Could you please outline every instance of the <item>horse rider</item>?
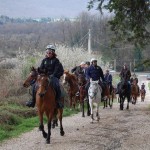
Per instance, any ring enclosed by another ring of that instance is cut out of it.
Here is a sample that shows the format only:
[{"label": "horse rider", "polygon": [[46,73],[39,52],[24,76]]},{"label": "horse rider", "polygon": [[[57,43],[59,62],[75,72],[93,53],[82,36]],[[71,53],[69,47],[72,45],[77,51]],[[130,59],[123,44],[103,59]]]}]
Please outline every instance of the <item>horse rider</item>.
[{"label": "horse rider", "polygon": [[119,87],[122,81],[128,81],[127,82],[128,86],[128,90],[131,94],[131,86],[130,81],[131,73],[127,66],[127,64],[124,64],[119,76],[120,76],[121,80],[121,82],[118,83],[117,88],[116,94],[119,94]]},{"label": "horse rider", "polygon": [[[55,49],[56,49],[54,45],[50,44],[46,46],[46,55],[44,59],[42,61],[40,67],[40,69],[45,70],[49,71],[48,72],[49,77],[50,81],[50,83],[53,87],[55,89],[56,95],[56,99],[57,107],[59,108],[63,108],[63,105],[60,98],[61,98],[61,93],[59,81],[60,77],[62,76],[64,71],[63,67],[58,58],[56,58],[57,56],[56,52],[55,54]],[[33,83],[32,89],[33,87],[32,94],[32,99],[27,102],[26,105],[26,106],[30,107],[34,107],[35,106],[36,98],[36,83]]]},{"label": "horse rider", "polygon": [[[91,64],[87,70],[86,76],[88,80],[86,87],[86,90],[88,90],[90,85],[90,79],[92,79],[92,81],[96,81],[99,80],[99,83],[102,88],[102,90],[104,90],[104,86],[102,82],[104,82],[105,81],[103,71],[101,67],[97,65],[97,59],[93,58],[91,60]],[[103,91],[102,93],[102,98],[103,96]]]},{"label": "horse rider", "polygon": [[145,86],[144,82],[143,84],[142,82],[141,89],[142,91],[143,89],[145,94],[146,93]]},{"label": "horse rider", "polygon": [[[86,63],[85,62],[81,62],[79,66],[76,66],[70,71],[75,74],[75,75],[78,80],[78,76],[81,75],[85,76],[85,67]],[[79,96],[80,92],[78,91],[76,94],[76,96]]]},{"label": "horse rider", "polygon": [[105,80],[105,81],[108,85],[110,89],[110,94],[112,91],[112,76],[109,72],[109,70],[106,70],[106,72],[104,76]]},{"label": "horse rider", "polygon": [[91,62],[87,61],[85,63],[85,76],[86,80],[88,80],[87,73],[88,68],[90,67],[90,63]]},{"label": "horse rider", "polygon": [[85,62],[81,62],[79,66],[76,66],[70,71],[76,75],[77,78],[80,74],[84,75],[85,73],[85,65],[86,63]]}]

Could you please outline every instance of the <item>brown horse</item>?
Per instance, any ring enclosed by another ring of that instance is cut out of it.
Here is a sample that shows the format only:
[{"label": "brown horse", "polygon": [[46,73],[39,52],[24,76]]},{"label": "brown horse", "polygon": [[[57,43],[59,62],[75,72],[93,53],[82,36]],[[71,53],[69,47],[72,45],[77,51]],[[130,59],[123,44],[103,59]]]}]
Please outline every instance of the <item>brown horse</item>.
[{"label": "brown horse", "polygon": [[138,87],[139,88],[137,84],[137,80],[134,79],[131,85],[131,94],[132,104],[136,104],[137,98],[139,95],[138,89],[139,91]]},{"label": "brown horse", "polygon": [[79,102],[82,106],[82,117],[85,117],[84,112],[84,101],[86,98],[87,104],[87,116],[90,116],[90,109],[88,97],[88,90],[86,90],[86,85],[87,83],[84,75],[80,74],[78,77],[78,81],[79,91]]},{"label": "brown horse", "polygon": [[74,109],[77,102],[77,100],[78,96],[77,98],[76,94],[79,90],[78,86],[78,82],[76,76],[74,74],[70,74],[69,71],[64,71],[63,79],[62,83],[65,85],[66,84],[68,84],[68,89],[67,90],[70,100],[70,108],[72,108],[73,107]]},{"label": "brown horse", "polygon": [[140,92],[141,98],[141,102],[144,102],[145,98],[145,92],[146,94],[145,89],[141,89]]},{"label": "brown horse", "polygon": [[115,91],[112,85],[112,89],[109,88],[111,87],[107,84],[105,84],[104,93],[104,107],[102,108],[108,107],[108,104],[111,109],[113,105],[113,100],[115,96]]},{"label": "brown horse", "polygon": [[[47,74],[42,72],[38,70],[33,67],[29,76],[25,82],[23,83],[24,87],[28,87],[31,83],[32,81],[30,80],[36,80],[37,89],[36,96],[36,104],[38,109],[38,113],[40,121],[40,125],[39,128],[42,132],[44,138],[46,138],[46,143],[48,144],[50,143],[51,129],[51,124],[52,120],[55,115],[55,111],[56,112],[58,113],[58,117],[60,122],[60,133],[62,137],[65,134],[63,128],[62,123],[62,119],[63,109],[59,108],[58,110],[56,107],[56,103],[55,98],[56,94],[53,88],[50,84],[48,75]],[[43,118],[44,113],[46,114],[48,122],[48,133],[46,133],[44,129]]]}]

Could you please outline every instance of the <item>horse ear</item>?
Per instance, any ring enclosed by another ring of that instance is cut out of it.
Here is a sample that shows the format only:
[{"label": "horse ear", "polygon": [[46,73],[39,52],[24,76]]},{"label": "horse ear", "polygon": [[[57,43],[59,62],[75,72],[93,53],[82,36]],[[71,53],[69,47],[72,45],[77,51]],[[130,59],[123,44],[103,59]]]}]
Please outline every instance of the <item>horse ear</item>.
[{"label": "horse ear", "polygon": [[38,67],[37,70],[38,73],[42,72],[41,71],[40,67]]},{"label": "horse ear", "polygon": [[30,68],[31,71],[35,69],[34,68],[32,65]]}]

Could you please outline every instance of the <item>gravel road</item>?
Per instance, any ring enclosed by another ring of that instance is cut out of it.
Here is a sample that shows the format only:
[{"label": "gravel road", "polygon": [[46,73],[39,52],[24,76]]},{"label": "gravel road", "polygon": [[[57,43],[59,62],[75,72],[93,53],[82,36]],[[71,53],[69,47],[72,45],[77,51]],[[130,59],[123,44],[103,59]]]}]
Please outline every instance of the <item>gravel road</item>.
[{"label": "gravel road", "polygon": [[[150,111],[149,107],[150,101],[150,92],[148,92],[148,88],[146,85],[147,91],[146,100],[143,102],[141,102],[139,97],[137,104],[135,105],[130,104],[129,110],[125,110],[121,111],[119,109],[119,104],[115,103],[112,109],[104,109],[100,106],[100,121],[98,122],[95,121],[92,125],[90,122],[90,117],[84,117],[86,118],[81,117],[81,113],[70,117],[66,117],[63,119],[63,123],[65,134],[62,138],[59,133],[59,127],[52,129],[51,144],[45,144],[45,140],[42,136],[42,133],[36,128],[30,132],[23,134],[17,138],[10,139],[0,144],[0,150],[150,150]],[[144,81],[147,86],[146,82],[145,77],[141,75],[139,85]]]}]

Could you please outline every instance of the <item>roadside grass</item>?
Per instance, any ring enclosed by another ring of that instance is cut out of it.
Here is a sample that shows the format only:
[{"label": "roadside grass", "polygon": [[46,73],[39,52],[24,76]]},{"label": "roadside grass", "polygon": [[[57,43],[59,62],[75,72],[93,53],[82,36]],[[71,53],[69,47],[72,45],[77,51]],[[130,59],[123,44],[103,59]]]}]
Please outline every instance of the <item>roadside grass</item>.
[{"label": "roadside grass", "polygon": [[[34,128],[39,126],[39,118],[38,118],[36,109],[28,108],[14,103],[14,104],[7,102],[3,103],[1,103],[0,108],[0,142],[2,142],[4,140],[14,137],[16,137],[22,134],[23,133],[30,131]],[[72,116],[70,115],[76,114],[80,111],[78,110],[80,109],[70,110],[71,109],[66,107],[65,109],[64,107],[63,117]],[[47,119],[44,115],[44,123],[47,123]]]}]

